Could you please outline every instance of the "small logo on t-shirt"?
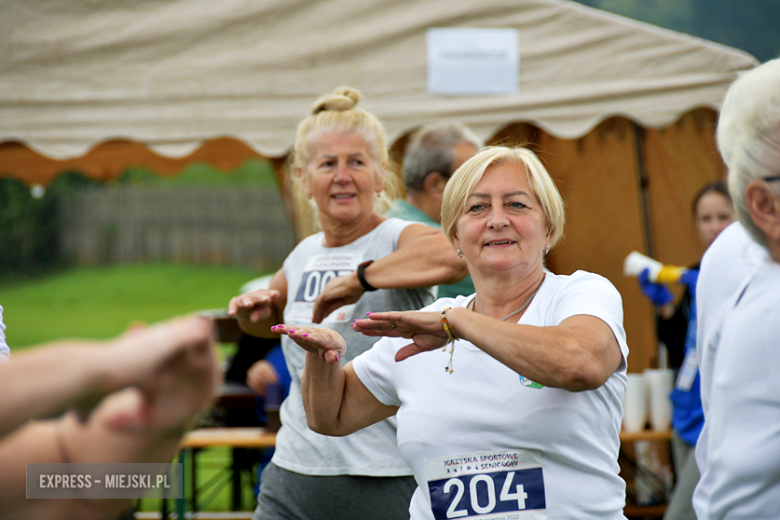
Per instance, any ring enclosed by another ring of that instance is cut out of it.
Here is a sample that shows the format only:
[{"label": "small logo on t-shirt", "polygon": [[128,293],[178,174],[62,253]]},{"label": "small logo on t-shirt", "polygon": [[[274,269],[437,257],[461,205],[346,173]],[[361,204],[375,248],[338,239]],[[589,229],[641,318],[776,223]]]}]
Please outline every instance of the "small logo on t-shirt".
[{"label": "small logo on t-shirt", "polygon": [[531,388],[540,389],[544,387],[544,385],[542,385],[531,380],[521,375],[520,376],[520,381],[522,385]]}]

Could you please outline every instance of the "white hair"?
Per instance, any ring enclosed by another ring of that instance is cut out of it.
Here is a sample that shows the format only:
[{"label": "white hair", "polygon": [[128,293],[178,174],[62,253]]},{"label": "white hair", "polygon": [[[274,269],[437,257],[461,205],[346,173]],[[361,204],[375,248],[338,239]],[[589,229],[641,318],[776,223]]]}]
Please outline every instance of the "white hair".
[{"label": "white hair", "polygon": [[[720,152],[728,168],[728,183],[738,219],[758,242],[766,244],[764,233],[752,222],[745,198],[745,188],[751,180],[780,175],[780,59],[775,59],[743,74],[731,85],[723,101],[717,129],[717,141]],[[773,193],[780,194],[780,180],[770,183]]]}]

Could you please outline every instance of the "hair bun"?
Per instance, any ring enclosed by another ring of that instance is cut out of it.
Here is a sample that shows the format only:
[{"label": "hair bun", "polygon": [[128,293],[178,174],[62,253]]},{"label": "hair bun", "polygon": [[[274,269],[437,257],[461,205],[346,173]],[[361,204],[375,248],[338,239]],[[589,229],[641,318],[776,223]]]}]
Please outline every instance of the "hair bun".
[{"label": "hair bun", "polygon": [[324,111],[344,111],[353,109],[359,101],[361,96],[359,91],[350,87],[338,87],[332,94],[328,94],[321,97],[314,103],[312,110],[312,116]]}]

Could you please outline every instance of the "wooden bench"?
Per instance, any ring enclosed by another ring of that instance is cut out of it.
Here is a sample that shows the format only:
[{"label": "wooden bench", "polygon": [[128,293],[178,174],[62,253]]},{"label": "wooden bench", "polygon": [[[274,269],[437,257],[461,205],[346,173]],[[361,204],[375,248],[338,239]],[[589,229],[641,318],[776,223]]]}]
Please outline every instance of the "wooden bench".
[{"label": "wooden bench", "polygon": [[[185,469],[184,474],[190,473],[191,484],[190,489],[190,498],[193,512],[185,513],[188,498],[185,491],[183,498],[176,501],[178,518],[195,518],[205,520],[212,517],[214,513],[197,511],[197,461],[196,452],[201,449],[220,447],[227,447],[231,449],[232,491],[232,508],[236,511],[232,512],[233,516],[224,518],[245,518],[248,512],[239,511],[241,507],[241,466],[240,461],[246,449],[265,449],[274,447],[276,442],[276,432],[272,432],[260,427],[232,427],[230,428],[203,428],[194,430],[186,434],[180,443],[179,462],[185,464],[189,453],[192,464],[189,472]],[[167,501],[163,499],[161,517],[167,519]]]},{"label": "wooden bench", "polygon": [[205,448],[220,446],[227,446],[233,448],[267,448],[274,447],[276,442],[276,432],[267,432],[264,428],[256,427],[234,427],[232,428],[203,428],[192,431],[185,435],[180,445],[180,449]]}]

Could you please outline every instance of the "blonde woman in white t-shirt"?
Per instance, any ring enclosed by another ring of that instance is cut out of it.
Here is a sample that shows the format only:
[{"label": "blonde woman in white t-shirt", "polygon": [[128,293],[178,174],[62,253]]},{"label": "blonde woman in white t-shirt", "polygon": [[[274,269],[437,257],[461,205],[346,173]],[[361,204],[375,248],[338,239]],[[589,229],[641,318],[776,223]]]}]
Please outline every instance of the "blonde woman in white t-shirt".
[{"label": "blonde woman in white t-shirt", "polygon": [[622,519],[626,486],[618,474],[619,437],[628,350],[622,323],[622,301],[612,284],[600,276],[580,271],[568,276],[556,275],[544,269],[544,257],[563,235],[564,206],[555,184],[537,157],[525,148],[492,147],[479,152],[454,174],[443,195],[442,226],[454,249],[465,258],[477,290],[473,296],[441,299],[419,312],[378,312],[355,322],[352,328],[369,336],[388,336],[344,368],[335,361],[344,355],[347,345],[336,332],[324,329],[277,327],[307,351],[302,390],[310,428],[328,435],[346,435],[388,417],[397,417],[399,450],[414,472],[418,487],[409,506],[412,520],[452,518]]}]

